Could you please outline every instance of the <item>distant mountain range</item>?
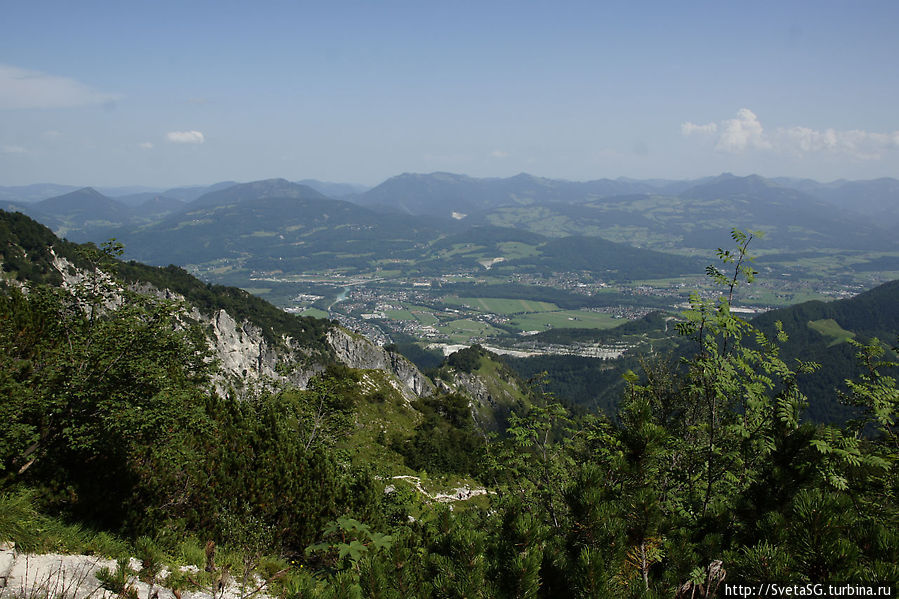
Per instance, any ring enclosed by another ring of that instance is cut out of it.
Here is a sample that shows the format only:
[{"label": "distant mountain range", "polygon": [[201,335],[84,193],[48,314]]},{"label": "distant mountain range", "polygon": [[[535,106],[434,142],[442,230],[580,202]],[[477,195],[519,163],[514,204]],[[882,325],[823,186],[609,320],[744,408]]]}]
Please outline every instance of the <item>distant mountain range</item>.
[{"label": "distant mountain range", "polygon": [[892,213],[894,218],[899,217],[899,180],[887,178],[867,181],[842,181],[823,183],[805,179],[766,179],[756,175],[739,177],[726,173],[721,176],[679,181],[654,179],[644,180],[620,178],[578,182],[541,178],[523,173],[509,178],[475,178],[457,174],[438,172],[429,174],[403,174],[389,179],[368,191],[348,198],[361,205],[402,211],[408,213],[450,217],[454,213],[470,214],[508,206],[557,204],[585,204],[605,198],[646,194],[664,196],[691,196],[690,189],[702,188],[728,192],[727,186],[743,180],[756,187],[754,192],[763,196],[779,190],[801,192],[793,197],[811,201],[818,200],[849,211],[865,215]]},{"label": "distant mountain range", "polygon": [[50,227],[58,235],[80,241],[98,241],[106,239],[121,227],[138,225],[158,219],[172,212],[182,209],[186,204],[180,200],[150,193],[138,203],[128,203],[109,197],[90,187],[86,187],[57,196],[29,203],[0,203],[0,207],[8,211],[20,211]]},{"label": "distant mountain range", "polygon": [[[389,262],[416,266],[408,272],[429,273],[465,262],[501,268],[613,271],[622,276],[625,268],[636,268],[651,258],[631,253],[618,268],[599,256],[624,256],[624,249],[609,242],[650,250],[707,253],[726,244],[731,227],[766,231],[766,246],[787,252],[876,251],[887,255],[870,257],[872,269],[892,267],[899,245],[892,229],[899,221],[899,181],[892,179],[830,183],[726,174],[690,181],[606,179],[584,182],[559,181],[523,174],[508,178],[479,179],[450,173],[402,174],[364,192],[360,186],[306,180],[307,185],[276,179],[246,183],[222,182],[210,186],[172,188],[161,192],[120,188],[131,192],[114,198],[91,187],[73,190],[63,186],[45,185],[0,188],[0,208],[23,211],[73,241],[101,241],[113,236],[125,242],[131,256],[155,263],[196,264],[218,259],[240,259],[242,267],[289,272],[312,268],[380,268]],[[477,243],[438,252],[440,244],[468,231],[481,240]],[[652,259],[678,273],[687,266],[658,253]],[[528,242],[517,241],[512,229],[537,234]],[[526,257],[509,250],[511,243],[526,243]],[[62,190],[66,192],[40,200],[37,196]],[[489,229],[497,240],[485,239]]]},{"label": "distant mountain range", "polygon": [[411,214],[450,217],[454,214],[469,214],[507,205],[526,205],[550,203],[581,203],[603,197],[633,193],[648,193],[658,190],[653,185],[638,181],[624,181],[607,179],[585,182],[573,182],[537,177],[523,173],[510,178],[489,178],[479,179],[461,175],[439,172],[430,174],[405,174],[389,179],[371,190],[350,199],[364,206],[397,210]]},{"label": "distant mountain range", "polygon": [[[849,249],[896,247],[891,225],[899,222],[899,180],[894,191],[882,180],[823,187],[819,195],[808,191],[810,184],[798,180],[793,187],[757,176],[739,177],[728,174],[690,182],[615,180],[605,179],[581,183],[543,179],[524,174],[505,179],[478,179],[444,173],[425,175],[400,175],[363,194],[349,198],[363,206],[415,214],[462,218],[474,223],[516,227],[551,236],[588,235],[660,249],[690,247],[704,248],[720,246],[732,226],[766,230],[776,247],[795,249],[834,247]],[[854,209],[850,197],[870,197],[876,205],[865,210]]]},{"label": "distant mountain range", "polygon": [[374,271],[380,268],[398,269],[410,275],[438,276],[450,271],[493,269],[497,272],[547,272],[567,270],[593,270],[615,279],[697,272],[702,267],[693,259],[654,252],[596,238],[573,237],[557,239],[510,228],[471,225],[453,220],[374,211],[345,201],[330,199],[307,186],[276,179],[239,185],[209,193],[155,223],[130,230],[122,229],[114,235],[125,243],[130,257],[155,264],[197,264],[227,259],[231,267],[266,272],[299,273],[317,270],[339,270],[349,273]]},{"label": "distant mountain range", "polygon": [[[58,234],[77,241],[99,241],[124,228],[139,226],[158,221],[168,215],[211,203],[241,200],[228,194],[242,193],[253,195],[256,189],[270,197],[282,193],[291,198],[290,184],[282,179],[283,184],[280,188],[264,183],[261,187],[253,183],[248,184],[226,181],[207,186],[192,186],[158,190],[134,187],[102,188],[41,184],[12,187],[0,187],[0,209],[22,212],[49,226]],[[365,186],[306,180],[303,188],[328,190],[336,197],[365,191]],[[231,189],[222,196],[214,194]]]},{"label": "distant mountain range", "polygon": [[[94,189],[107,196],[127,204],[135,205],[155,196],[163,196],[189,202],[209,192],[237,185],[238,181],[223,181],[210,185],[185,186],[166,189],[143,186],[128,186],[110,187],[94,186]],[[78,186],[41,183],[21,186],[0,186],[0,202],[23,203],[31,203],[76,191],[83,188]],[[305,179],[297,183],[313,188],[330,197],[338,198],[368,191],[367,186],[357,184],[328,182],[311,179]]]}]

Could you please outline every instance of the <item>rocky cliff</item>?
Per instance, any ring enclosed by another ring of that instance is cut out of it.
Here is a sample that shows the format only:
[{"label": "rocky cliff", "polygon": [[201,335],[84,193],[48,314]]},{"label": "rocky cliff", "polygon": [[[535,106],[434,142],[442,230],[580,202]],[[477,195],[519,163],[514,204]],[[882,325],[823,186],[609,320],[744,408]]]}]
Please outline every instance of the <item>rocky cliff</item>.
[{"label": "rocky cliff", "polygon": [[435,388],[432,382],[419,371],[417,367],[400,354],[388,351],[374,344],[362,336],[348,331],[340,327],[334,327],[327,333],[327,339],[334,351],[339,361],[352,368],[365,369],[377,369],[384,370],[394,375],[402,386],[401,390],[408,399],[429,396],[435,392]]},{"label": "rocky cliff", "polygon": [[[529,403],[527,386],[494,354],[481,348],[477,352],[477,361],[465,367],[454,366],[451,359],[446,361],[440,368],[436,381],[439,391],[443,393],[457,393],[468,397],[473,419],[484,430],[501,430],[505,428],[507,418],[512,411],[523,408]],[[471,352],[474,348],[467,350]]]},{"label": "rocky cliff", "polygon": [[276,388],[288,385],[305,388],[312,377],[324,370],[325,365],[310,359],[310,352],[287,337],[282,337],[280,345],[275,347],[265,339],[260,328],[246,321],[238,323],[224,310],[219,310],[211,316],[204,316],[195,311],[193,317],[202,323],[208,324],[210,345],[219,364],[220,375],[215,382],[220,393],[229,388],[239,392],[251,391],[262,388]]},{"label": "rocky cliff", "polygon": [[[403,356],[383,349],[362,336],[333,325],[325,337],[333,356],[316,353],[285,334],[275,338],[264,335],[262,329],[249,321],[236,319],[227,310],[219,309],[207,314],[186,303],[185,297],[168,289],[161,289],[147,282],[136,282],[129,285],[131,291],[172,301],[185,302],[184,323],[191,321],[198,323],[206,332],[211,353],[218,366],[213,381],[216,391],[222,395],[233,394],[238,397],[249,397],[263,390],[272,390],[288,386],[306,388],[311,378],[325,370],[329,360],[333,358],[351,368],[382,370],[390,375],[391,384],[408,400],[434,394],[434,384]],[[90,278],[64,258],[53,255],[53,265],[63,277],[62,286],[71,290],[88,283]],[[110,277],[101,272],[99,276],[104,290],[104,309],[115,309],[122,303],[123,291]]]}]

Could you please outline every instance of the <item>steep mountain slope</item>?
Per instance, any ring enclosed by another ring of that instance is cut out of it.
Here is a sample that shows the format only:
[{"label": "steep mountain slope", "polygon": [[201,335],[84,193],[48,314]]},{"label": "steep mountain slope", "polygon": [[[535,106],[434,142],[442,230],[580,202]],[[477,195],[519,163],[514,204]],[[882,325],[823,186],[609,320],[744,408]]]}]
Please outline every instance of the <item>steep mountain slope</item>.
[{"label": "steep mountain slope", "polygon": [[[127,285],[111,293],[102,303],[110,307],[121,304],[126,293],[181,303],[178,316],[184,325],[199,324],[214,362],[213,385],[219,396],[249,400],[270,392],[308,389],[315,393],[316,377],[332,378],[343,390],[345,407],[351,405],[356,424],[341,446],[365,464],[377,464],[391,472],[406,474],[405,463],[419,464],[404,453],[408,448],[405,442],[435,434],[448,436],[442,443],[469,446],[484,433],[475,433],[475,424],[482,430],[500,430],[513,409],[525,406],[523,386],[508,369],[485,354],[476,369],[457,369],[451,359],[441,372],[446,381],[436,385],[407,359],[392,349],[376,346],[362,336],[346,330],[329,321],[289,314],[242,290],[203,283],[176,266],[161,268],[103,258],[97,251],[56,238],[50,230],[24,215],[0,212],[0,258],[3,268],[0,295],[10,286],[46,284],[73,290],[93,286],[91,272],[101,258],[103,269]],[[444,423],[443,405],[466,405],[472,422]],[[467,467],[447,462],[442,466],[463,475]],[[105,273],[100,280],[111,281]],[[416,428],[428,424],[423,432]]]},{"label": "steep mountain slope", "polygon": [[499,356],[477,345],[460,350],[448,356],[437,370],[435,378],[438,388],[445,392],[457,393],[470,398],[469,406],[474,420],[483,431],[495,431],[504,429],[510,414],[523,411],[531,402],[531,392],[525,383],[506,364]]},{"label": "steep mountain slope", "polygon": [[[143,409],[149,415],[166,401],[187,402],[165,416],[192,418],[207,410],[223,420],[221,433],[229,443],[243,443],[228,430],[261,409],[267,414],[261,424],[269,434],[286,434],[307,453],[332,448],[339,451],[342,468],[373,469],[392,477],[396,488],[415,478],[414,490],[425,493],[422,481],[413,476],[419,468],[443,473],[441,487],[471,489],[471,475],[484,442],[483,431],[501,429],[511,410],[524,404],[510,400],[505,389],[517,389],[510,372],[498,377],[479,372],[471,374],[463,384],[438,387],[403,356],[325,320],[291,315],[240,289],[204,284],[178,267],[156,268],[133,262],[121,262],[97,249],[57,239],[49,229],[23,215],[0,212],[0,255],[3,270],[0,279],[0,357],[15,365],[12,380],[33,387],[34,370],[17,355],[16,334],[41,343],[41,336],[30,327],[47,331],[58,324],[36,318],[29,299],[46,297],[73,303],[67,312],[88,335],[95,335],[101,368],[80,368],[77,385],[91,386],[92,369],[104,374],[118,362],[118,354],[126,357],[121,366],[136,380],[130,394],[107,394],[102,387],[91,390],[90,401],[100,402],[107,415],[126,411],[140,422]],[[121,506],[131,505],[124,497],[101,498],[103,486],[94,474],[87,483],[77,480],[86,502],[77,504],[86,517],[97,518],[96,507],[110,500]],[[159,353],[174,348],[189,352],[192,379],[178,370],[185,355],[172,361]],[[144,331],[148,322],[163,336],[162,349],[150,344],[160,338]],[[0,385],[0,406],[13,406],[3,394],[17,387]],[[103,513],[104,523],[127,518],[127,513]],[[202,446],[211,430],[188,434]],[[172,383],[157,394],[145,381]],[[79,394],[64,399],[75,410],[81,409]],[[466,500],[477,495],[454,493],[442,499]],[[318,522],[305,535],[316,535],[324,522]],[[73,359],[96,360],[75,350]],[[40,420],[40,413],[28,414],[23,421]],[[61,335],[54,335],[47,344],[60,344]],[[211,376],[211,387],[205,380],[207,367]],[[143,357],[144,345],[153,356]]]},{"label": "steep mountain slope", "polygon": [[798,358],[819,363],[821,367],[813,374],[800,376],[800,386],[810,398],[809,416],[820,421],[837,421],[847,418],[853,412],[838,403],[835,389],[845,389],[844,380],[855,377],[864,372],[856,359],[857,349],[849,343],[849,339],[866,342],[875,337],[888,347],[896,347],[899,342],[899,281],[891,281],[852,298],[831,302],[808,302],[766,313],[752,320],[753,324],[770,335],[774,335],[774,322],[781,321],[789,339],[783,347],[783,353],[789,359]]},{"label": "steep mountain slope", "polygon": [[[111,270],[135,292],[186,302],[185,318],[202,324],[206,329],[210,347],[220,363],[219,391],[224,392],[229,386],[239,393],[252,392],[255,387],[290,384],[304,388],[312,376],[322,372],[332,363],[343,362],[353,368],[382,369],[400,392],[408,398],[432,393],[433,387],[410,362],[398,356],[384,360],[385,351],[358,335],[349,335],[330,321],[288,314],[242,289],[205,284],[178,267],[156,268],[133,262],[108,261],[104,268]],[[83,285],[96,252],[56,238],[52,231],[23,215],[0,211],[0,253],[3,281],[14,281],[18,284],[43,283],[72,288]],[[111,306],[119,301],[113,297]]]}]

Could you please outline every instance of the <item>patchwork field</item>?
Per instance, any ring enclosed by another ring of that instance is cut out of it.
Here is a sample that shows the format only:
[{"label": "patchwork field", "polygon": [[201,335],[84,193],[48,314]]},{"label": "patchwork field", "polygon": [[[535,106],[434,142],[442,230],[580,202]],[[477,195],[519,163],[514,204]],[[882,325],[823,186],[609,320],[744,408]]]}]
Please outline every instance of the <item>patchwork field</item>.
[{"label": "patchwork field", "polygon": [[447,305],[465,307],[484,312],[496,314],[516,314],[559,310],[559,307],[552,303],[521,299],[489,298],[462,298],[450,296],[443,299]]},{"label": "patchwork field", "polygon": [[469,319],[459,319],[442,324],[437,327],[440,332],[448,336],[449,340],[454,343],[461,343],[465,344],[470,343],[472,339],[485,339],[489,337],[495,337],[505,334],[502,330],[485,323]]},{"label": "patchwork field", "polygon": [[547,312],[530,313],[515,317],[510,320],[508,324],[523,331],[544,330],[551,328],[591,328],[602,329],[611,328],[622,323],[622,320],[609,314],[575,310],[559,310]]}]

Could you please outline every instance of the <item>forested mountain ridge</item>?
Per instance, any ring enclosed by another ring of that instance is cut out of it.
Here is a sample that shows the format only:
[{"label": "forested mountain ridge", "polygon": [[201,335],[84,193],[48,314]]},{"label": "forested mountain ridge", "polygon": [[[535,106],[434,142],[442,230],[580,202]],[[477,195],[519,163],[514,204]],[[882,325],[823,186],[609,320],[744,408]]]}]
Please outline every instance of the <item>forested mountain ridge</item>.
[{"label": "forested mountain ridge", "polygon": [[[750,319],[751,324],[773,339],[777,336],[777,322],[782,328],[787,340],[778,343],[781,354],[788,362],[798,359],[819,363],[816,371],[797,374],[798,387],[810,400],[803,416],[814,422],[841,424],[854,415],[854,410],[840,402],[840,394],[847,391],[845,380],[854,379],[864,373],[864,367],[856,358],[857,349],[849,340],[867,343],[876,337],[888,350],[899,343],[899,281],[891,281],[851,298],[829,302],[813,301],[769,311]],[[674,363],[692,357],[696,344],[676,334],[676,325],[683,317],[677,312],[657,312],[608,330],[582,329],[556,329],[525,337],[514,346],[525,350],[544,344],[573,344],[626,343],[632,346],[622,357],[610,360],[547,355],[527,358],[509,358],[509,364],[523,376],[532,376],[546,370],[549,381],[547,387],[574,404],[599,408],[613,414],[625,384],[620,374],[628,369],[639,369],[640,360],[664,358]]]},{"label": "forested mountain ridge", "polygon": [[846,391],[845,380],[854,379],[863,373],[865,366],[855,358],[857,349],[849,340],[866,343],[876,338],[889,349],[899,344],[899,280],[886,283],[851,298],[829,302],[812,301],[768,312],[753,319],[752,324],[770,335],[775,335],[776,323],[780,322],[789,340],[781,345],[784,358],[813,361],[821,365],[815,372],[799,375],[799,386],[811,399],[809,416],[819,422],[840,422],[852,416],[852,410],[838,403],[838,393]]},{"label": "forested mountain ridge", "polygon": [[270,198],[291,198],[315,200],[326,200],[330,198],[305,185],[290,182],[284,179],[268,179],[246,183],[238,184],[210,191],[202,195],[190,202],[189,210],[222,206],[248,201]]}]

